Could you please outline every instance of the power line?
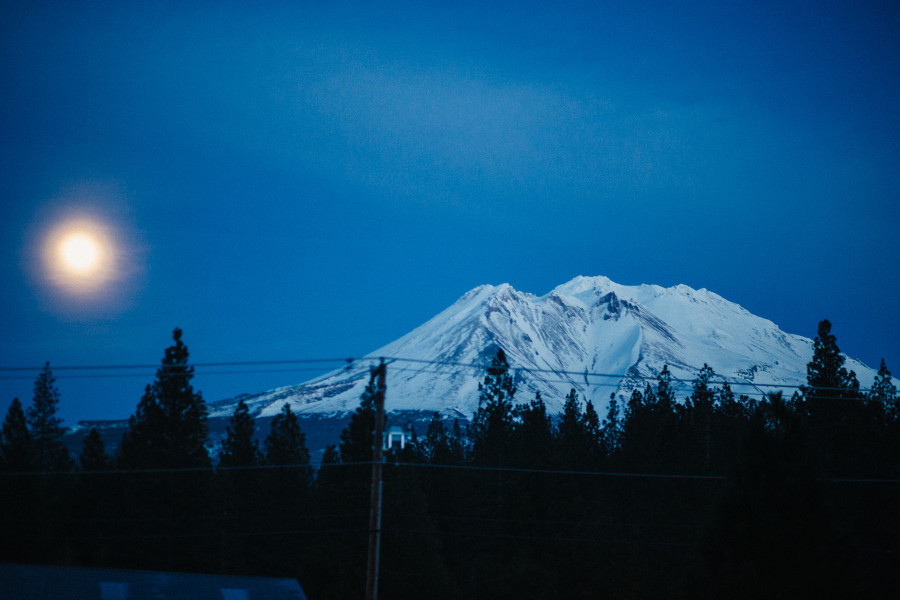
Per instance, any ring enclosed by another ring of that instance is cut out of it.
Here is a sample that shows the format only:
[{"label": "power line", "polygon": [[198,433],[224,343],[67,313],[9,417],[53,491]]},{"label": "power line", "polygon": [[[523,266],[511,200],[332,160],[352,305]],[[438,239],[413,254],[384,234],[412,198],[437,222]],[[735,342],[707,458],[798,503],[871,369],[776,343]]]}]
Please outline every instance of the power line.
[{"label": "power line", "polygon": [[[358,359],[350,358],[321,358],[299,359],[287,359],[251,361],[201,362],[190,363],[195,367],[204,368],[213,367],[258,366],[293,364],[328,363],[351,363]],[[159,369],[172,368],[172,365],[158,364],[118,364],[96,365],[77,365],[53,366],[51,371],[75,371],[98,370],[141,369]],[[29,366],[5,367],[0,367],[0,372],[33,371],[42,371],[46,365],[38,367]]]},{"label": "power line", "polygon": [[[194,376],[233,375],[275,372],[318,372],[322,370],[309,367],[265,370],[234,369],[205,371],[227,367],[248,367],[285,365],[342,364],[344,370],[360,368],[367,363],[383,360],[398,363],[427,365],[434,368],[414,369],[410,367],[401,367],[399,371],[417,373],[438,372],[442,369],[471,369],[480,373],[491,367],[490,363],[478,363],[447,360],[425,359],[391,356],[366,356],[361,357],[289,359],[246,361],[204,362],[192,363]],[[510,365],[509,372],[561,376],[584,379],[584,383],[563,379],[544,380],[548,383],[611,387],[618,388],[624,380],[647,382],[657,381],[659,376],[628,373],[610,373],[516,366]],[[68,365],[51,367],[54,373],[64,371],[62,378],[84,378],[145,377],[147,373],[122,374],[101,372],[131,369],[149,370],[165,372],[167,368],[181,367],[157,364],[109,364],[105,365]],[[810,387],[802,384],[761,383],[727,378],[718,375],[709,383],[726,384],[733,388],[757,388],[752,394],[766,395],[760,388],[770,388],[774,390],[800,390]],[[46,367],[15,367],[5,366],[0,368],[0,373],[39,372]],[[671,382],[689,385],[693,384],[693,379],[670,377]],[[29,379],[28,375],[0,375],[0,379]],[[844,388],[816,386],[817,391],[845,391]],[[76,375],[68,374],[76,371],[93,371],[93,375]],[[857,391],[865,393],[873,390],[861,387]],[[602,378],[609,381],[587,381],[590,379]]]},{"label": "power line", "polygon": [[[306,367],[293,367],[295,368],[273,369],[232,370],[201,372],[200,375],[204,377],[212,375],[237,375],[271,373],[283,373],[312,372],[321,373],[321,369]],[[64,374],[59,378],[68,379],[86,379],[139,378],[152,377],[154,373],[142,372],[137,373],[106,373],[78,375],[76,374]],[[8,376],[0,375],[0,380],[33,380],[34,376],[24,375],[14,375]],[[194,375],[198,375],[195,371]]]}]

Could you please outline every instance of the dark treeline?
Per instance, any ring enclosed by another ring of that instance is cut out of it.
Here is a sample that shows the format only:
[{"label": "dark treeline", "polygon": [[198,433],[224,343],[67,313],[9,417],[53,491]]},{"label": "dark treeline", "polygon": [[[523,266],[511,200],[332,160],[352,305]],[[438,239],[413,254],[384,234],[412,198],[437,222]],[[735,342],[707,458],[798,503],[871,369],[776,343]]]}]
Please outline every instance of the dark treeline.
[{"label": "dark treeline", "polygon": [[[668,368],[622,404],[612,397],[603,418],[572,389],[559,416],[549,415],[542,397],[520,398],[503,351],[498,351],[479,386],[479,408],[466,428],[435,415],[426,432],[386,455],[380,593],[383,598],[803,597],[897,597],[900,587],[900,404],[884,362],[871,389],[861,390],[855,374],[846,370],[829,322],[821,322],[805,385],[789,398],[778,392],[756,399],[737,395],[706,365],[698,374],[687,397],[676,398]],[[190,383],[193,373],[178,329],[153,382],[148,386],[114,455],[108,454],[96,429],[86,436],[80,456],[73,460],[60,442],[62,431],[55,413],[59,398],[49,366],[36,378],[34,402],[27,410],[15,399],[2,423],[1,561],[296,577],[313,600],[361,597],[364,589],[375,420],[374,390],[368,387],[338,443],[327,448],[316,473],[297,419],[286,404],[267,432],[258,432],[244,402],[235,409],[216,466],[209,458],[205,403]]]}]

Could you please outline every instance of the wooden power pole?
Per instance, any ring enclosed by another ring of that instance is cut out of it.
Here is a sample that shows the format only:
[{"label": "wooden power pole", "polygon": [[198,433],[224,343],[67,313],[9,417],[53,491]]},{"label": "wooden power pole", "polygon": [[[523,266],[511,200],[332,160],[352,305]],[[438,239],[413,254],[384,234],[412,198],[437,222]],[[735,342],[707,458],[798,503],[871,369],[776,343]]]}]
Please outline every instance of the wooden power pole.
[{"label": "wooden power pole", "polygon": [[371,492],[367,576],[366,593],[365,600],[377,600],[378,590],[381,531],[383,473],[383,436],[386,366],[382,359],[379,366],[370,370],[370,384],[374,383],[376,406]]}]

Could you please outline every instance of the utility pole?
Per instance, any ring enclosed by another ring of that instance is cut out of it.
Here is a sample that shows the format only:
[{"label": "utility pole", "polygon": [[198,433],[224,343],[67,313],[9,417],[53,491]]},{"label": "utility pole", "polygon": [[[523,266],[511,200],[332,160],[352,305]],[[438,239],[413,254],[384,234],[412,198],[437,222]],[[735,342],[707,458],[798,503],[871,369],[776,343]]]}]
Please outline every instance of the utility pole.
[{"label": "utility pole", "polygon": [[377,600],[379,572],[381,531],[383,472],[383,436],[386,366],[383,359],[378,367],[370,369],[370,385],[374,383],[376,408],[371,490],[368,556],[366,593],[365,600]]}]

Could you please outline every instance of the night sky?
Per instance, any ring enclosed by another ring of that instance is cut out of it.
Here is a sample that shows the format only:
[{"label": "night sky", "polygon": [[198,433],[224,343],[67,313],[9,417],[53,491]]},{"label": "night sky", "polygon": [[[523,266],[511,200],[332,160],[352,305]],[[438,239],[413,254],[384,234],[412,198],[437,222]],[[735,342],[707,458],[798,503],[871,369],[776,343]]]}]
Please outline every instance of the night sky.
[{"label": "night sky", "polygon": [[[44,3],[3,1],[0,11],[0,367],[158,364],[177,325],[197,363],[361,356],[410,331],[477,285],[504,283],[540,295],[577,275],[605,275],[619,283],[707,288],[794,333],[814,337],[819,319],[830,318],[841,349],[876,369],[882,356],[900,374],[900,235],[900,8],[893,2],[614,3],[392,3],[321,3],[139,2]],[[63,419],[125,418],[132,413],[154,369],[78,372],[56,370]],[[196,384],[208,401],[305,381],[324,365],[198,370]],[[102,243],[101,270],[76,283],[44,259],[44,247],[74,223],[88,226]],[[30,404],[35,371],[0,371],[0,409],[16,396]]]}]

